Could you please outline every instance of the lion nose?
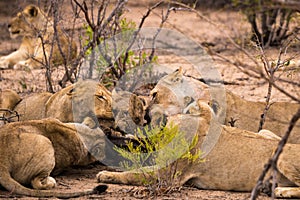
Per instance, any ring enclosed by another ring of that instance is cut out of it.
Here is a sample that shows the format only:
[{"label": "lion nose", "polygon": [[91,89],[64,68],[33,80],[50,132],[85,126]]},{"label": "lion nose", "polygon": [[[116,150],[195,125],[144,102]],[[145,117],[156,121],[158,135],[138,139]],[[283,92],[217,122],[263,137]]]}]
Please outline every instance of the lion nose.
[{"label": "lion nose", "polygon": [[8,24],[8,28],[12,27],[11,26],[11,24]]}]

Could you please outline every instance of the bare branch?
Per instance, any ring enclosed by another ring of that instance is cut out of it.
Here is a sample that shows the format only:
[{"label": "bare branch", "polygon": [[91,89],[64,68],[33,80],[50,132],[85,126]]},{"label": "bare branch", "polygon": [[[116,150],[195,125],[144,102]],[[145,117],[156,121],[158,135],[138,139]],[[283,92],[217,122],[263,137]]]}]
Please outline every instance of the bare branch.
[{"label": "bare branch", "polygon": [[128,58],[128,55],[129,51],[134,43],[146,19],[150,14],[152,11],[153,10],[161,5],[164,1],[161,1],[157,3],[148,9],[145,15],[144,14],[139,25],[138,30],[135,31],[132,41],[127,48],[125,53],[125,57],[123,61],[123,65],[124,67]]},{"label": "bare branch", "polygon": [[261,56],[265,71],[269,78],[268,83],[268,88],[266,98],[266,102],[265,108],[261,117],[259,124],[258,132],[262,129],[265,122],[265,119],[268,111],[271,105],[270,101],[273,87],[273,85],[275,81],[275,72],[278,71],[278,70],[280,66],[280,62],[283,52],[281,47],[280,50],[277,61],[275,66],[271,65],[265,54],[264,50],[262,46],[260,46]]},{"label": "bare branch", "polygon": [[[178,5],[189,10],[189,11],[194,12],[197,16],[211,24],[217,29],[223,32],[227,38],[234,47],[249,58],[254,64],[254,66],[248,64],[240,61],[236,58],[235,60],[232,60],[216,52],[211,49],[209,49],[209,53],[230,64],[234,66],[242,72],[254,78],[263,79],[270,83],[271,82],[273,82],[272,86],[290,98],[295,101],[300,102],[300,98],[290,93],[274,82],[276,81],[270,81],[270,79],[268,71],[270,67],[268,67],[269,63],[267,58],[265,57],[264,56],[265,62],[263,62],[265,71],[265,73],[260,69],[261,65],[253,55],[244,48],[237,44],[233,38],[229,35],[225,33],[224,32],[225,27],[224,26],[213,21],[203,15],[197,10],[193,9],[186,5],[175,1],[171,1],[172,4]],[[276,65],[276,70],[277,72],[280,65],[278,65],[282,62],[278,61]],[[287,48],[291,41],[291,40],[285,44],[286,48]],[[278,54],[282,55],[283,51]],[[261,53],[261,56],[265,54]],[[288,60],[284,60],[285,63]]]},{"label": "bare branch", "polygon": [[152,48],[151,52],[149,56],[149,62],[151,62],[153,60],[155,51],[155,45],[156,39],[160,32],[164,24],[167,20],[171,11],[176,11],[176,8],[172,7],[173,8],[170,8],[170,4],[168,4],[168,8],[166,13],[167,14],[163,15],[163,10],[162,13],[162,18],[159,28],[153,38],[152,43]]},{"label": "bare branch", "polygon": [[94,32],[95,28],[95,27],[91,20],[89,16],[89,12],[88,8],[86,4],[86,1],[83,1],[82,6],[77,0],[73,0],[75,3],[81,10],[84,14],[85,18],[85,19],[87,23],[91,28]]}]

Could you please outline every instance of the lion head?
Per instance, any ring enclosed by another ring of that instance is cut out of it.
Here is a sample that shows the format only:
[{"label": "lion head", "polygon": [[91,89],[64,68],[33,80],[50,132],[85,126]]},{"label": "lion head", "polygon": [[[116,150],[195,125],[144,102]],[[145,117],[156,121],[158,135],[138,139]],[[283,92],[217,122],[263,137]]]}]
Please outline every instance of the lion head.
[{"label": "lion head", "polygon": [[83,81],[79,81],[74,84],[67,87],[56,93],[50,97],[46,104],[46,116],[53,117],[57,118],[64,122],[82,122],[86,116],[95,117],[99,119],[113,119],[112,110],[112,101],[111,92],[106,89],[103,85],[95,81],[89,80],[85,80]]},{"label": "lion head", "polygon": [[11,21],[8,25],[9,30],[11,38],[15,38],[21,36],[33,36],[37,35],[37,32],[42,30],[46,28],[44,24],[47,24],[47,18],[45,15],[37,6],[33,5],[28,5],[28,6],[24,8],[24,10],[18,13],[17,14]]}]

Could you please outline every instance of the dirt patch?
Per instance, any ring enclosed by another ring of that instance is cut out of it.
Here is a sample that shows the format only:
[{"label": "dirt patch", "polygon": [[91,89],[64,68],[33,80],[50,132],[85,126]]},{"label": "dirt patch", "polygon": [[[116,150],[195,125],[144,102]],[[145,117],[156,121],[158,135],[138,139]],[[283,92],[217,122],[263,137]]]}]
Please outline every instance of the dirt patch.
[{"label": "dirt patch", "polygon": [[[147,196],[145,191],[143,187],[132,186],[112,184],[108,184],[108,188],[106,192],[100,195],[90,195],[82,197],[76,198],[69,198],[73,200],[84,199],[101,199],[106,200],[121,199],[125,200],[140,199],[157,199],[161,200],[184,199],[214,200],[218,199],[229,200],[238,200],[249,199],[251,193],[245,192],[214,191],[210,190],[200,190],[195,188],[187,187],[183,187],[178,191],[170,194],[166,194],[161,196],[151,197]],[[96,182],[95,175],[100,171],[108,168],[100,164],[95,164],[84,168],[71,169],[56,177],[55,178],[58,184],[54,190],[57,191],[66,191],[64,192],[77,191],[93,188],[100,184]],[[26,197],[11,195],[9,192],[0,190],[0,199],[14,198],[28,200],[36,200],[39,198]],[[266,196],[260,196],[257,200],[266,200],[270,198]],[[56,198],[42,198],[51,200]]]}]

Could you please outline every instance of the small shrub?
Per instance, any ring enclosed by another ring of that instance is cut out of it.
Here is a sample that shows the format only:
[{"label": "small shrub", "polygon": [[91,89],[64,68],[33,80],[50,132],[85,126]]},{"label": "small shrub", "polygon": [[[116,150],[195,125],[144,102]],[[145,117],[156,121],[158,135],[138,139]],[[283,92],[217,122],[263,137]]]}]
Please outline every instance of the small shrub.
[{"label": "small shrub", "polygon": [[[114,149],[126,160],[120,163],[121,166],[127,170],[137,170],[143,174],[145,178],[143,181],[145,186],[147,186],[152,194],[160,194],[172,191],[179,188],[178,181],[182,172],[178,166],[178,162],[183,159],[187,161],[185,164],[204,161],[200,158],[201,152],[199,148],[196,152],[194,148],[198,142],[198,137],[197,135],[193,137],[192,141],[189,141],[186,137],[186,133],[179,131],[178,125],[171,124],[169,127],[162,127],[164,128],[157,127],[150,129],[145,128],[144,130],[138,129],[134,139],[136,140],[138,145],[136,145],[132,142],[127,142],[128,151],[117,147]],[[150,179],[146,174],[150,175]]]}]

